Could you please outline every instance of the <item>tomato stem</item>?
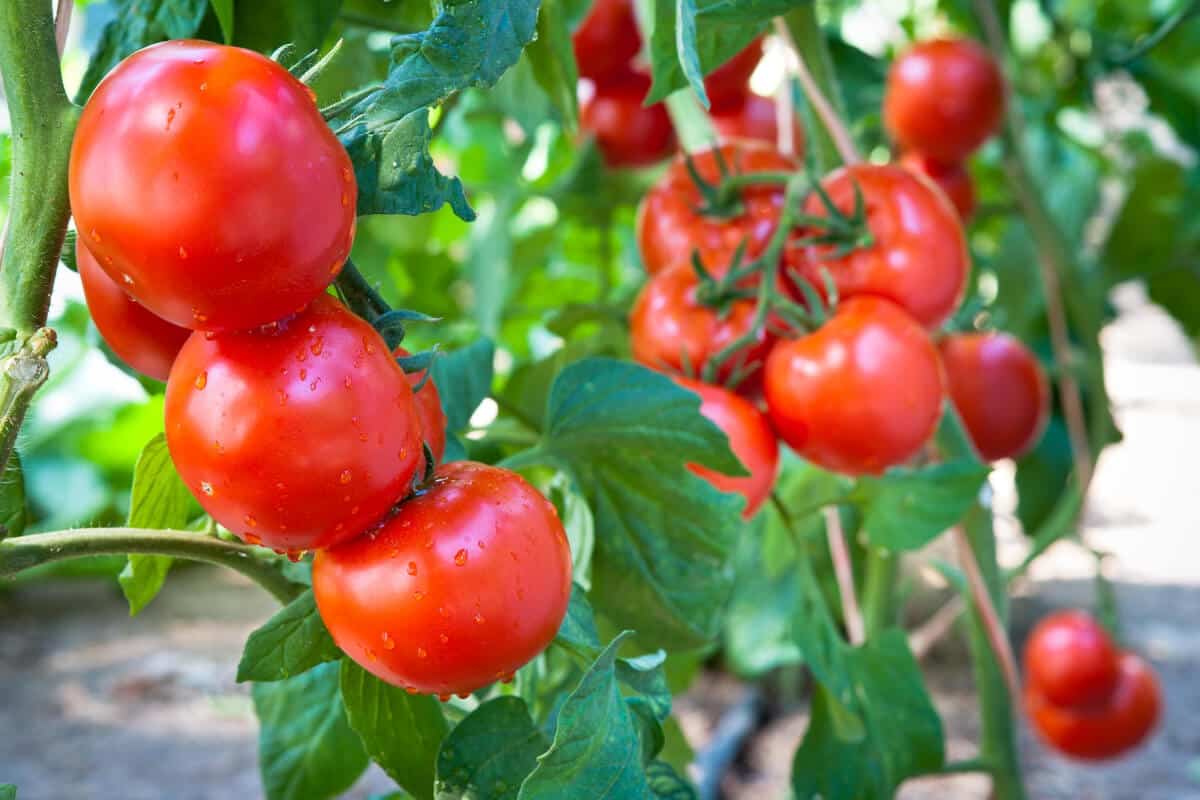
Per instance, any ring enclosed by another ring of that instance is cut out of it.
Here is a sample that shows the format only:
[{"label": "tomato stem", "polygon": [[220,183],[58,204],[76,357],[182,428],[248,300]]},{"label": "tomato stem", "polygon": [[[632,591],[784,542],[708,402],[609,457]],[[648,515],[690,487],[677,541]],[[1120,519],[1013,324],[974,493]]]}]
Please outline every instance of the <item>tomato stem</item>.
[{"label": "tomato stem", "polygon": [[348,258],[334,282],[336,288],[341,294],[347,306],[366,321],[373,324],[380,318],[392,310],[390,306],[382,296],[365,278],[352,261]]}]

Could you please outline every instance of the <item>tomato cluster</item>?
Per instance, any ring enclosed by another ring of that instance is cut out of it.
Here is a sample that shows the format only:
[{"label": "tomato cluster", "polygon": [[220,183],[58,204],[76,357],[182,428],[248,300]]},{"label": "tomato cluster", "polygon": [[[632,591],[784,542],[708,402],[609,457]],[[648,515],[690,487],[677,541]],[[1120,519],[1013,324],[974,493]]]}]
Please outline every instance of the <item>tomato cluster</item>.
[{"label": "tomato cluster", "polygon": [[320,612],[335,641],[368,670],[401,687],[442,695],[470,692],[509,675],[549,644],[565,614],[570,591],[571,557],[555,507],[516,473],[467,461],[438,465],[446,445],[446,420],[436,386],[423,374],[406,374],[378,331],[326,291],[347,260],[354,234],[357,191],[352,162],[316,107],[313,92],[274,61],[247,50],[195,41],[175,41],[149,47],[126,59],[99,85],[82,112],[71,156],[69,183],[78,236],[78,263],[88,305],[104,339],[132,367],[166,382],[166,441],[181,478],[213,519],[244,540],[293,555],[314,549],[313,584]]},{"label": "tomato cluster", "polygon": [[1036,730],[1049,745],[1065,754],[1079,759],[1098,760],[1113,758],[1141,744],[1152,732],[1161,713],[1161,689],[1152,668],[1139,656],[1117,649],[1104,628],[1085,612],[1069,611],[1056,613],[1041,621],[1032,633],[1025,649],[1026,686],[1024,690],[1026,710]]}]

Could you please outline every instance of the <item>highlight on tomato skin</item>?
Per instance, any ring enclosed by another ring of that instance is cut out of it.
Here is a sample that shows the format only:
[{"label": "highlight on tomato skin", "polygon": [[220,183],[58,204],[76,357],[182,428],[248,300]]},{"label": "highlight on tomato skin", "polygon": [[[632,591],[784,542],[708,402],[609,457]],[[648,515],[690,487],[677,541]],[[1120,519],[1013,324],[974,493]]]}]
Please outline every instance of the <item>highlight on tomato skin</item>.
[{"label": "highlight on tomato skin", "polygon": [[319,612],[333,639],[346,654],[382,680],[413,692],[448,696],[468,693],[498,681],[506,681],[553,640],[565,615],[571,591],[571,556],[564,528],[553,505],[519,475],[508,470],[462,460],[439,467],[433,480],[369,534],[316,554],[313,566],[313,589]]}]

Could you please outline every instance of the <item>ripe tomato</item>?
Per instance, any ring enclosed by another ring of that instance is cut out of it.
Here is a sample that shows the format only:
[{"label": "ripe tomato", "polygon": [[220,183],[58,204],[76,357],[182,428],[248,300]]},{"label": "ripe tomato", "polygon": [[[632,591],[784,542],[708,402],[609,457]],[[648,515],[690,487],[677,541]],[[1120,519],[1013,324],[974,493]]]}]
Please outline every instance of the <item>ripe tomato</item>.
[{"label": "ripe tomato", "polygon": [[[755,314],[754,300],[744,299],[733,301],[724,315],[701,303],[696,296],[700,281],[691,265],[683,262],[653,275],[641,290],[632,309],[630,319],[632,349],[635,360],[649,367],[679,374],[689,371],[700,374],[706,364],[724,348],[747,333],[751,328]],[[745,387],[753,387],[761,375],[761,368],[772,345],[772,337],[762,328],[751,345],[719,365],[717,380],[721,383],[728,381],[735,372],[748,377]]]},{"label": "ripe tomato", "polygon": [[547,646],[555,636],[567,610],[571,584],[571,556],[564,530],[553,505],[516,473],[473,462],[453,462],[440,467],[432,484],[401,505],[376,531],[317,554],[313,567],[313,588],[320,614],[336,643],[362,667],[388,683],[421,693],[466,694],[498,680],[505,680]]},{"label": "ripe tomato", "polygon": [[629,70],[631,64],[640,51],[642,43],[631,0],[596,0],[588,14],[573,35],[574,51],[580,77],[593,79],[600,84],[613,77],[619,77]]},{"label": "ripe tomato", "polygon": [[104,340],[117,356],[138,372],[160,381],[166,380],[176,356],[191,332],[152,314],[127,294],[106,274],[86,247],[77,239],[76,261],[86,301],[93,321]]},{"label": "ripe tomato", "polygon": [[[821,183],[837,208],[849,215],[854,209],[856,184],[861,190],[873,243],[835,259],[832,245],[792,247],[784,254],[789,272],[810,282],[816,290],[823,292],[822,268],[828,270],[842,298],[865,294],[882,296],[898,304],[924,326],[931,329],[943,323],[961,303],[969,271],[969,257],[960,219],[948,200],[926,181],[895,165],[859,164],[834,172]],[[812,216],[827,217],[828,213],[816,193],[809,196],[804,210]]]},{"label": "ripe tomato", "polygon": [[1018,339],[1003,333],[971,333],[948,336],[940,345],[950,395],[977,450],[983,459],[991,461],[1021,456],[1035,445],[1043,432],[1049,416],[1050,392],[1046,375],[1033,353]]},{"label": "ripe tomato", "polygon": [[901,164],[915,174],[922,175],[937,185],[950,200],[964,223],[972,217],[976,204],[974,185],[970,174],[963,163],[954,163],[946,164],[919,153],[910,153],[901,158]]},{"label": "ripe tomato", "polygon": [[1155,728],[1161,713],[1162,698],[1158,680],[1150,666],[1135,654],[1123,653],[1119,660],[1119,677],[1111,696],[1102,704],[1077,708],[1055,706],[1031,683],[1024,690],[1026,708],[1034,727],[1047,744],[1066,755],[1085,760],[1101,760],[1115,757],[1141,744]]},{"label": "ripe tomato", "polygon": [[761,60],[763,52],[763,38],[759,37],[723,64],[711,72],[704,80],[705,89],[709,99],[712,112],[719,113],[733,110],[739,107],[750,94],[749,80]]},{"label": "ripe tomato", "polygon": [[659,102],[647,108],[642,104],[651,86],[651,77],[639,72],[629,72],[621,76],[610,76],[608,82],[596,85],[594,94],[583,101],[580,111],[580,127],[594,136],[606,164],[618,168],[632,168],[652,165],[670,156],[676,149],[675,132],[665,106]]},{"label": "ripe tomato", "polygon": [[[762,254],[778,225],[784,196],[784,183],[761,184],[744,188],[740,193],[741,213],[731,217],[706,214],[699,210],[704,204],[704,197],[689,173],[685,159],[681,156],[672,163],[659,181],[647,192],[639,208],[637,223],[637,240],[646,270],[651,274],[680,262],[690,262],[694,251],[698,251],[703,264],[716,275],[726,271],[739,245],[745,240],[747,259]],[[728,167],[730,176],[766,172],[794,172],[799,168],[795,161],[780,154],[771,146],[755,142],[725,143],[716,148],[691,154],[693,166],[703,180],[715,186],[722,181],[721,161]]]},{"label": "ripe tomato", "polygon": [[968,39],[936,39],[917,44],[897,59],[889,70],[883,105],[884,124],[902,150],[920,152],[946,163],[960,162],[1000,128],[1006,100],[1004,78],[989,54],[980,44]]},{"label": "ripe tomato", "polygon": [[[738,140],[753,140],[762,142],[773,148],[777,145],[778,135],[778,128],[775,104],[772,99],[755,94],[749,94],[742,104],[726,111],[714,112],[711,117],[718,134],[723,142],[734,142]],[[798,118],[792,117],[793,141],[796,154],[802,154],[804,146],[804,132]]]},{"label": "ripe tomato", "polygon": [[832,318],[812,334],[777,344],[770,354],[765,370],[765,393],[770,420],[777,433],[801,456],[824,468],[851,475],[878,474],[915,456],[933,433],[940,416],[945,384],[935,348],[925,331],[897,305],[880,298],[862,296],[843,301]]},{"label": "ripe tomato", "polygon": [[701,401],[700,412],[726,434],[731,448],[748,472],[748,476],[732,477],[695,464],[689,465],[690,470],[724,492],[737,492],[747,499],[743,514],[745,519],[752,518],[769,496],[778,473],[779,453],[777,440],[766,418],[752,403],[722,387],[703,383],[692,379],[677,377],[675,382],[700,396]]},{"label": "ripe tomato", "polygon": [[[406,374],[410,383],[414,389],[415,407],[423,439],[433,453],[435,462],[439,462],[443,459],[446,443],[446,418],[438,389],[432,377],[425,379],[425,371]],[[409,351],[401,346],[394,351],[394,356],[401,357],[410,355]],[[420,389],[415,388],[425,380]]]},{"label": "ripe tomato", "polygon": [[1064,707],[1077,707],[1103,704],[1112,694],[1119,678],[1119,653],[1105,629],[1088,614],[1078,611],[1065,611],[1048,616],[1039,623],[1029,637],[1024,654],[1026,682],[1051,704]]},{"label": "ripe tomato", "polygon": [[406,494],[422,456],[420,425],[410,384],[376,331],[330,296],[322,294],[304,313],[253,332],[193,333],[178,356],[167,385],[165,412],[167,444],[180,474],[199,502],[217,521],[247,541],[293,552],[329,546],[358,534],[381,517]]},{"label": "ripe tomato", "polygon": [[80,237],[110,276],[151,311],[178,325],[203,330],[248,329],[296,313],[323,291],[342,266],[351,248],[355,221],[356,184],[350,159],[319,113],[309,90],[274,61],[251,51],[197,41],[171,41],[147,47],[126,59],[101,82],[81,113],[70,160],[70,198]]}]

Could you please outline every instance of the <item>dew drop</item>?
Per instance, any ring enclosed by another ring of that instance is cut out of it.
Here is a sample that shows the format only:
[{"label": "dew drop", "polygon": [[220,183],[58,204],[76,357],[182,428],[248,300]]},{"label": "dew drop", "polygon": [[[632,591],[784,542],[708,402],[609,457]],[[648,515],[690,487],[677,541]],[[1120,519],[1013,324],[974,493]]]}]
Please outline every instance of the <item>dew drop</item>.
[{"label": "dew drop", "polygon": [[426,594],[422,591],[419,590],[414,592],[414,598],[419,601],[424,599],[425,595]]},{"label": "dew drop", "polygon": [[474,616],[474,620],[476,624],[482,624],[486,621],[484,616],[480,612],[476,612]]},{"label": "dew drop", "polygon": [[369,435],[364,432],[365,433],[360,433],[359,437],[358,437],[360,441],[365,442],[369,441]]},{"label": "dew drop", "polygon": [[443,703],[447,702],[451,699],[452,695],[448,693],[442,693],[438,695],[438,699]]},{"label": "dew drop", "polygon": [[373,662],[377,660],[377,656],[375,652],[370,648],[366,648],[366,653],[369,660]]},{"label": "dew drop", "polygon": [[485,550],[486,548],[486,543],[482,540],[478,540],[477,545],[480,550]]},{"label": "dew drop", "polygon": [[348,193],[344,192],[341,195],[341,205],[344,207],[348,207],[349,201]]},{"label": "dew drop", "polygon": [[202,323],[207,322],[208,316],[193,308],[193,318],[197,323]]},{"label": "dew drop", "polygon": [[100,243],[103,241],[101,236],[95,228],[92,228],[90,233],[91,237],[95,243]]},{"label": "dew drop", "polygon": [[251,527],[257,527],[257,519],[252,515],[248,514],[244,516],[244,523]]},{"label": "dew drop", "polygon": [[409,695],[414,695],[418,693],[416,687],[411,686],[407,686],[403,688]]},{"label": "dew drop", "polygon": [[194,383],[196,390],[203,390],[207,384],[207,371],[201,371],[196,377]]},{"label": "dew drop", "polygon": [[346,167],[342,167],[342,173],[343,181],[348,182],[351,180],[352,174],[351,170]]},{"label": "dew drop", "polygon": [[427,657],[427,651],[422,647],[417,647],[416,654],[419,659],[423,659]]},{"label": "dew drop", "polygon": [[210,482],[206,481],[202,481],[200,484],[201,491],[207,496],[214,496],[214,490]]},{"label": "dew drop", "polygon": [[339,483],[343,485],[349,484],[352,480],[352,471],[349,469],[344,469],[340,474],[339,479]]},{"label": "dew drop", "polygon": [[449,638],[447,634],[443,633],[439,635],[439,639],[442,644],[448,644]]},{"label": "dew drop", "polygon": [[278,401],[280,406],[286,405],[287,400],[287,396],[286,392],[282,390],[278,390]]},{"label": "dew drop", "polygon": [[249,544],[257,546],[261,545],[262,541],[260,537],[254,534],[246,532],[242,536],[243,540]]},{"label": "dew drop", "polygon": [[417,565],[415,561],[409,561],[407,567],[407,573],[412,576],[418,575],[418,570]]},{"label": "dew drop", "polygon": [[172,108],[167,111],[165,129],[169,131],[176,115],[176,108]]},{"label": "dew drop", "polygon": [[178,249],[178,254],[181,259],[185,260],[189,257],[186,248],[182,245],[180,245]]},{"label": "dew drop", "polygon": [[343,383],[345,388],[348,389],[352,387],[352,380],[350,376],[345,376]]},{"label": "dew drop", "polygon": [[395,646],[395,642],[386,631],[383,632],[381,637],[382,639],[384,649],[388,650],[392,650]]},{"label": "dew drop", "polygon": [[310,383],[309,386],[310,392],[315,392],[318,385],[320,381],[320,378],[317,379]]},{"label": "dew drop", "polygon": [[199,86],[199,91],[204,92],[207,90],[207,82],[202,82]]},{"label": "dew drop", "polygon": [[317,337],[315,341],[311,344],[310,349],[313,355],[316,356],[320,355],[323,349],[323,337]]},{"label": "dew drop", "polygon": [[299,376],[300,380],[305,380],[307,377],[307,370],[302,368],[299,372]]},{"label": "dew drop", "polygon": [[466,549],[459,549],[454,556],[454,561],[457,566],[463,566],[467,563],[468,557],[468,553]]},{"label": "dew drop", "polygon": [[134,280],[132,276],[127,273],[123,273],[122,278],[124,283],[129,286],[134,286]]},{"label": "dew drop", "polygon": [[439,607],[438,610],[439,615],[444,618],[449,618],[449,611],[444,607]]}]

